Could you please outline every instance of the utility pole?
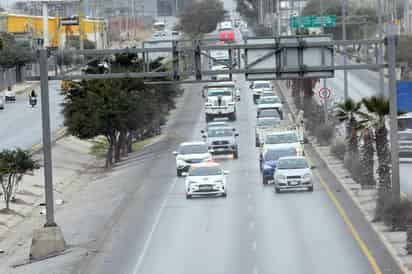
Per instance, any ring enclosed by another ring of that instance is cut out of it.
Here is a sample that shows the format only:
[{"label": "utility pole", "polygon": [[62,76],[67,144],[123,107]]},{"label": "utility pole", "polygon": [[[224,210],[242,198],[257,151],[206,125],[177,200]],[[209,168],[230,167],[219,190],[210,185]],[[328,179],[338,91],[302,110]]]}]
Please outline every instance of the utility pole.
[{"label": "utility pole", "polygon": [[[346,1],[348,0],[342,0],[342,40],[346,40],[347,39],[346,30]],[[346,69],[344,69],[344,100],[346,101],[348,98],[348,74]],[[347,58],[346,51],[345,49],[343,59],[344,57],[344,66],[348,65],[347,64]]]},{"label": "utility pole", "polygon": [[277,2],[277,9],[276,7],[277,13],[277,35],[280,36],[281,34],[281,17],[280,4],[280,0],[276,0]]},{"label": "utility pole", "polygon": [[[378,37],[381,41],[383,39],[384,33],[383,18],[383,13],[382,0],[377,0],[378,18]],[[384,96],[384,69],[380,67],[379,72],[379,94],[380,96]],[[383,44],[379,44],[378,51],[378,60],[379,64],[382,64],[384,59],[383,52]]]},{"label": "utility pole", "polygon": [[[326,96],[324,99],[324,115],[325,123],[329,122],[328,121],[328,99]],[[323,16],[324,16],[324,8],[323,1],[325,0],[320,0],[320,15]],[[325,77],[323,80],[323,89],[326,90],[327,90],[327,80]],[[325,29],[323,26],[322,28],[322,32],[324,35],[325,31]],[[322,56],[323,58],[325,57],[323,56]]]},{"label": "utility pole", "polygon": [[389,77],[390,115],[390,145],[391,149],[392,183],[392,199],[395,204],[400,204],[400,187],[399,154],[399,147],[398,124],[397,118],[398,114],[398,111],[396,89],[396,50],[397,36],[392,34],[386,37],[388,53]]},{"label": "utility pole", "polygon": [[47,48],[48,46],[48,8],[47,1],[45,1],[42,3],[42,7],[43,25],[43,48]]}]

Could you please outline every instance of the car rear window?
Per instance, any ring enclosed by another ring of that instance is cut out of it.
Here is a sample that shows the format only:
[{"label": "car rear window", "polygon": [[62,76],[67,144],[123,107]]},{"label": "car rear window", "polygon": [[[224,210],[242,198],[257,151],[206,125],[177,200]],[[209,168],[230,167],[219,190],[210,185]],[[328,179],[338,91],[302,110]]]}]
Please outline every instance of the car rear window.
[{"label": "car rear window", "polygon": [[265,143],[268,144],[280,144],[291,143],[295,143],[299,142],[296,134],[294,133],[287,133],[283,134],[267,135],[266,138]]}]

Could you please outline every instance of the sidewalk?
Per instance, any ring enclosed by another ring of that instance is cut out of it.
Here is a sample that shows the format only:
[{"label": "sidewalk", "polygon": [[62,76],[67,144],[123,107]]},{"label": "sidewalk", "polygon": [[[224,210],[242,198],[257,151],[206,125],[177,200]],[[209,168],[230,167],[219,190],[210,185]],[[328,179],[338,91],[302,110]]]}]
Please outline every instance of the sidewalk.
[{"label": "sidewalk", "polygon": [[[391,255],[397,263],[404,273],[412,273],[412,255],[408,255],[405,248],[406,244],[406,232],[391,232],[389,227],[381,222],[372,222],[373,217],[376,204],[377,193],[376,189],[369,190],[361,189],[361,186],[352,179],[349,172],[344,166],[343,162],[330,153],[330,146],[321,146],[316,142],[315,138],[309,136],[308,138],[314,149],[323,162],[341,185],[346,192],[351,198],[353,202],[362,213],[365,219],[370,222],[371,226],[384,244]],[[283,83],[277,84],[282,95],[290,109],[294,120],[297,112],[290,92]]]}]

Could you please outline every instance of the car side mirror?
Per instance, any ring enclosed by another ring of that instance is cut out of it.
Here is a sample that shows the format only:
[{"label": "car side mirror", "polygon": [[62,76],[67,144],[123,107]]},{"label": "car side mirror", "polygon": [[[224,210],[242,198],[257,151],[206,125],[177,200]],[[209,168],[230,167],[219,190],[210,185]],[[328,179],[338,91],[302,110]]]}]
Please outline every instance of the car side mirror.
[{"label": "car side mirror", "polygon": [[179,154],[177,153],[179,152],[175,151],[174,150],[173,155],[177,156]]},{"label": "car side mirror", "polygon": [[204,133],[202,136],[203,140],[204,139],[207,137]]},{"label": "car side mirror", "polygon": [[188,173],[186,172],[182,172],[181,175],[183,177],[187,177],[188,175]]},{"label": "car side mirror", "polygon": [[232,131],[235,132],[237,130],[234,128],[232,128]]},{"label": "car side mirror", "polygon": [[214,149],[209,149],[209,153],[214,153],[215,152]]},{"label": "car side mirror", "polygon": [[201,133],[204,134],[206,132],[203,130],[201,130]]},{"label": "car side mirror", "polygon": [[228,175],[230,172],[228,170],[224,170],[223,173],[224,175]]},{"label": "car side mirror", "polygon": [[233,136],[238,137],[239,135],[239,133],[235,133],[235,135]]},{"label": "car side mirror", "polygon": [[312,169],[312,170],[317,168],[315,167],[317,166],[312,165],[311,167],[310,165],[310,169]]}]

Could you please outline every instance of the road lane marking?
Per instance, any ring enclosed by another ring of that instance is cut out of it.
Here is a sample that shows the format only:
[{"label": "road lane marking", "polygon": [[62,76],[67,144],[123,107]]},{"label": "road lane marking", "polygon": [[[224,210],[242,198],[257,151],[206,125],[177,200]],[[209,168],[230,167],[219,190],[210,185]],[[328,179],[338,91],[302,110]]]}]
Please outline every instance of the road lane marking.
[{"label": "road lane marking", "polygon": [[248,205],[247,208],[248,213],[251,213],[252,209],[252,206],[250,205]]},{"label": "road lane marking", "polygon": [[256,252],[257,248],[257,242],[255,241],[253,241],[251,248],[252,251],[255,252]]},{"label": "road lane marking", "polygon": [[179,178],[175,178],[168,191],[165,198],[160,207],[148,236],[146,239],[142,250],[136,264],[134,268],[133,274],[138,274],[142,265],[144,259],[149,247],[154,234],[160,222],[161,217],[168,201],[169,197],[177,183],[178,179]]},{"label": "road lane marking", "polygon": [[252,194],[248,193],[247,198],[250,199],[251,199],[251,195]]},{"label": "road lane marking", "polygon": [[[322,186],[326,191],[330,199],[331,199],[345,223],[355,240],[366,257],[372,269],[375,274],[383,274],[375,259],[371,253],[369,249],[361,237],[348,216],[346,212],[330,188],[326,182],[323,178],[318,170],[313,171],[319,179],[319,181]],[[313,166],[313,162],[309,156],[307,156],[308,161],[311,166]]]},{"label": "road lane marking", "polygon": [[249,224],[249,229],[252,230],[255,228],[255,222],[253,221],[252,220]]}]

